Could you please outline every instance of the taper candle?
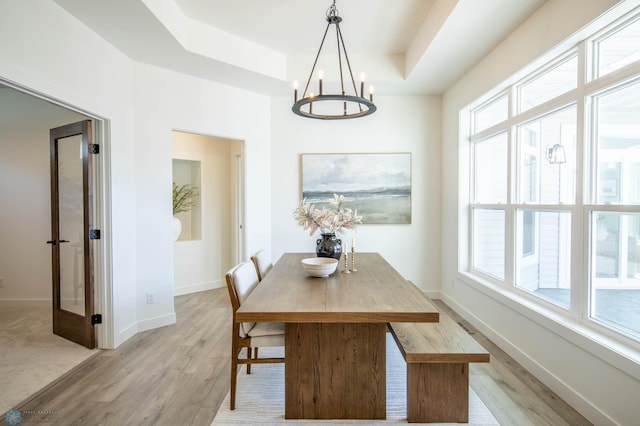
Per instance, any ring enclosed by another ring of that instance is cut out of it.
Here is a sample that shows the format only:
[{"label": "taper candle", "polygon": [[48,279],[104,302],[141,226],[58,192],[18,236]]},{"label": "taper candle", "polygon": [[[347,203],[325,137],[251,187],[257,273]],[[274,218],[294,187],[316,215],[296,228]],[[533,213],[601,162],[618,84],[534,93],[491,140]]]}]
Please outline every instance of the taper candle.
[{"label": "taper candle", "polygon": [[349,270],[348,261],[348,253],[345,249],[344,256],[344,267],[342,271],[342,273],[350,273],[351,271]]}]

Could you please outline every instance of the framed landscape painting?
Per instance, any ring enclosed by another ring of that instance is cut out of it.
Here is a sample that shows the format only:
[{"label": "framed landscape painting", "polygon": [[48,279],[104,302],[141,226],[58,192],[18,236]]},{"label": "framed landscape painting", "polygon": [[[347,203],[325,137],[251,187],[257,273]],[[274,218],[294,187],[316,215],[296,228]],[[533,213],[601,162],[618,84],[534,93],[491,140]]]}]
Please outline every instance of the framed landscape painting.
[{"label": "framed landscape painting", "polygon": [[343,206],[359,211],[363,224],[411,224],[411,153],[349,153],[347,154],[301,154],[302,184],[302,198],[320,208],[337,194],[345,196],[349,201]]}]

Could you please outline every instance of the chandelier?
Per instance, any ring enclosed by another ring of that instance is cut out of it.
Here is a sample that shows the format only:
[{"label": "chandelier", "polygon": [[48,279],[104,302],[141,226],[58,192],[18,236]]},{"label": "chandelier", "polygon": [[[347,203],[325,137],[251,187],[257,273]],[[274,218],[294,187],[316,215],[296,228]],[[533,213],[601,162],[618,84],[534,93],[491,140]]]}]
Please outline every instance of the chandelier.
[{"label": "chandelier", "polygon": [[[373,102],[373,87],[370,87],[369,98],[364,97],[364,75],[361,76],[360,87],[360,92],[358,92],[340,28],[340,23],[342,19],[339,15],[334,1],[326,13],[327,25],[317,54],[303,92],[302,98],[298,100],[298,92],[297,83],[294,83],[294,103],[291,109],[294,113],[303,117],[327,120],[338,119],[347,119],[367,116],[375,112],[377,108]],[[323,90],[323,74],[319,71],[318,94],[314,95],[309,89],[327,34],[331,25],[335,25],[338,63],[340,82],[340,93],[326,94]],[[351,82],[350,87],[345,87],[344,73],[348,71]],[[343,65],[343,57],[346,64],[346,70]]]}]

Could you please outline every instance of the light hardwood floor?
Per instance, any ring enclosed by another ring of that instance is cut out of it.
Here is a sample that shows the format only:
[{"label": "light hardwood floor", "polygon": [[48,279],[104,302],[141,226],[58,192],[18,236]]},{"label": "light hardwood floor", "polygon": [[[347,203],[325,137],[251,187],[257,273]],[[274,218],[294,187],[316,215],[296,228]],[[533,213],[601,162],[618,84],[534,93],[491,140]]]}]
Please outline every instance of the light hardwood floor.
[{"label": "light hardwood floor", "polygon": [[[210,425],[229,388],[231,310],[226,288],[214,290],[176,297],[175,301],[177,324],[141,333],[132,338],[115,350],[102,352],[17,407],[24,415],[42,423],[96,425]],[[435,301],[441,310],[450,314],[468,330],[491,354],[491,363],[472,365],[470,379],[475,391],[502,425],[586,425],[590,423],[503,352],[440,301]]]}]

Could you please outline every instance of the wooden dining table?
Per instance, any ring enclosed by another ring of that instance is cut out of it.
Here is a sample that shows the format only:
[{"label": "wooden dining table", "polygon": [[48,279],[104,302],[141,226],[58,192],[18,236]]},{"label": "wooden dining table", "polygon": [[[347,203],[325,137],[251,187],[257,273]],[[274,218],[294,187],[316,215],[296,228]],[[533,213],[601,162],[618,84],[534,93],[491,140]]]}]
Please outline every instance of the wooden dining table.
[{"label": "wooden dining table", "polygon": [[341,261],[338,270],[327,277],[312,277],[302,269],[302,259],[316,256],[309,253],[285,253],[277,262],[237,311],[236,318],[237,322],[285,322],[285,419],[386,419],[386,338],[387,324],[391,322],[439,322],[438,311],[420,289],[404,278],[378,253],[355,253],[355,272],[343,273],[345,263]]}]

